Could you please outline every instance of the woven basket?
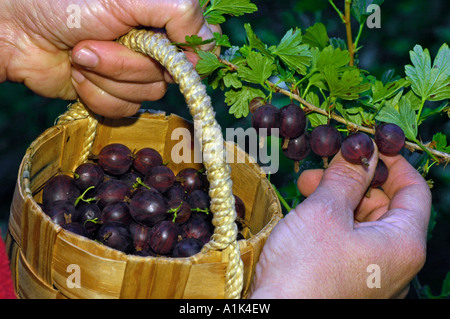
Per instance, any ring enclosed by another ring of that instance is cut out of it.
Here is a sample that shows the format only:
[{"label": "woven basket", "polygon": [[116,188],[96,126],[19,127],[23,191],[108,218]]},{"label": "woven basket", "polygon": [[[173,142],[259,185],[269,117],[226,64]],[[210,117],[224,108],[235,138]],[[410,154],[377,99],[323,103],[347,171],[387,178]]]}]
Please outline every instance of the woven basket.
[{"label": "woven basket", "polygon": [[[172,131],[177,128],[185,128],[194,134],[193,124],[179,117],[162,113],[139,112],[136,116],[117,120],[101,118],[92,113],[79,101],[70,105],[68,111],[59,117],[57,124],[40,135],[28,148],[21,164],[12,204],[6,241],[17,294],[20,298],[245,298],[249,291],[255,266],[263,246],[272,229],[282,216],[280,205],[274,190],[262,171],[246,153],[233,143],[225,142],[204,86],[192,65],[169,41],[164,35],[142,30],[135,30],[118,40],[133,50],[146,54],[158,61],[170,72],[185,98],[194,120],[201,124],[201,129],[194,133],[201,136],[203,164],[182,163],[177,164],[170,161],[168,165],[176,172],[186,167],[204,165],[210,185],[211,209],[213,216],[214,234],[201,252],[188,258],[144,257],[126,254],[70,232],[53,223],[40,207],[43,185],[55,174],[73,171],[76,166],[86,161],[90,154],[96,155],[103,146],[117,142],[126,144],[131,149],[153,147],[161,153],[166,163],[171,157],[171,151],[175,144],[186,143],[186,149],[191,148],[191,141],[172,140]],[[236,216],[233,193],[242,198],[246,207],[246,218],[249,228],[249,238],[237,241]],[[79,268],[79,287],[68,285],[74,264]],[[232,152],[234,161],[225,162],[226,152]]]}]

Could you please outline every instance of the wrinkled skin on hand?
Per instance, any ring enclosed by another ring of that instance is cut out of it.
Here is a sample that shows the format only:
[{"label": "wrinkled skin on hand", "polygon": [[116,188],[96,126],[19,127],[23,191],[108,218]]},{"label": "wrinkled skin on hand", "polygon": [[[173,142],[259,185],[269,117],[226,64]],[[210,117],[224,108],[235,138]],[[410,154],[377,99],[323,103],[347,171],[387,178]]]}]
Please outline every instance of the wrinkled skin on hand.
[{"label": "wrinkled skin on hand", "polygon": [[[74,100],[79,96],[95,113],[113,118],[117,118],[134,114],[139,109],[141,101],[156,100],[164,95],[172,77],[154,60],[132,51],[113,41],[136,26],[144,26],[162,29],[173,42],[184,42],[186,35],[197,34],[205,39],[211,38],[213,31],[221,32],[219,27],[206,24],[197,0],[119,0],[115,1],[99,0],[86,1],[76,0],[41,1],[35,0],[11,0],[0,3],[0,20],[4,31],[0,38],[0,48],[9,55],[4,56],[0,81],[8,80],[23,83],[36,93],[48,97]],[[80,28],[70,23],[77,12],[71,9],[73,5],[79,6]],[[188,59],[195,64],[199,58],[192,52],[187,52]]]}]

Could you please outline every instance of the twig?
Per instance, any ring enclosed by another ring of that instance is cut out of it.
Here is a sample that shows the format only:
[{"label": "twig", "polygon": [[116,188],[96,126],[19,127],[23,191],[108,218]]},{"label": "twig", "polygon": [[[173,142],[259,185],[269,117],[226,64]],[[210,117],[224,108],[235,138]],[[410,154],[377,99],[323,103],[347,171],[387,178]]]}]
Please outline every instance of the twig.
[{"label": "twig", "polygon": [[[296,100],[304,106],[306,112],[313,112],[321,114],[330,118],[338,122],[346,125],[349,130],[356,131],[361,131],[373,135],[375,134],[375,129],[368,127],[362,126],[352,122],[348,121],[335,113],[331,112],[331,113],[312,104],[307,101],[294,92],[283,89],[279,87],[274,83],[267,80],[266,82],[268,85],[274,92],[283,94],[284,95],[290,97],[291,100]],[[431,148],[422,144],[418,144],[413,142],[407,141],[405,143],[406,148],[412,151],[424,151],[437,157],[441,158],[443,162],[450,163],[450,154]],[[235,71],[238,69],[238,66],[228,61],[219,58],[219,61],[230,68],[230,70]]]},{"label": "twig", "polygon": [[353,41],[351,26],[351,14],[350,16],[351,4],[352,0],[345,0],[345,24],[347,37],[347,41],[348,49],[350,56],[350,60],[349,65],[352,66],[354,65],[354,61],[355,49]]}]

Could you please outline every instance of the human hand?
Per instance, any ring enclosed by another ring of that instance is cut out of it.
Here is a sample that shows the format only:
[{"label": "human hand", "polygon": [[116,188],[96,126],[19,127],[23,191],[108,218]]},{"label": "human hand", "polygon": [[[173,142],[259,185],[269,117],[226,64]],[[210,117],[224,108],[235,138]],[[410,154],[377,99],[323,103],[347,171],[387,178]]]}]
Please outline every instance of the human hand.
[{"label": "human hand", "polygon": [[[107,117],[116,118],[135,114],[143,101],[160,99],[165,93],[171,78],[157,62],[141,54],[136,53],[113,41],[137,26],[164,28],[168,38],[175,42],[184,42],[186,35],[197,35],[206,39],[214,37],[211,30],[220,31],[219,26],[208,26],[204,19],[198,0],[150,0],[84,1],[70,0],[50,1],[9,0],[0,2],[0,22],[3,34],[0,38],[2,57],[0,65],[0,81],[8,80],[23,83],[36,93],[48,97],[75,100],[78,95],[93,112]],[[80,9],[80,27],[69,27],[67,22],[70,14],[69,5],[77,5]],[[195,64],[199,58],[192,52],[186,52],[188,59]],[[212,49],[211,45],[202,49]]]},{"label": "human hand", "polygon": [[[252,298],[385,298],[404,297],[408,291],[410,281],[424,265],[426,252],[426,237],[431,207],[431,195],[428,185],[419,173],[400,155],[392,157],[380,156],[389,169],[389,177],[382,189],[372,189],[368,198],[364,196],[373,175],[378,156],[376,151],[367,170],[360,165],[353,165],[345,161],[340,152],[334,157],[327,170],[307,170],[299,177],[298,184],[299,189],[307,198],[280,221],[270,235],[264,247],[257,265]],[[369,288],[368,279],[373,273],[369,265],[379,265],[380,288]]]}]

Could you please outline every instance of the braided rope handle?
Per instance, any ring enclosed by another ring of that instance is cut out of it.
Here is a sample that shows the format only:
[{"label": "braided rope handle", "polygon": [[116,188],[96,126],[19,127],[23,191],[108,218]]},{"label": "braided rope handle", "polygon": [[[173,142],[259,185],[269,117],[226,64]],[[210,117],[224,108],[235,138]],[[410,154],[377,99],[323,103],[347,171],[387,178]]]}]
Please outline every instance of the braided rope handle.
[{"label": "braided rope handle", "polygon": [[[213,215],[214,232],[210,241],[202,248],[204,254],[210,250],[225,250],[229,251],[225,280],[225,298],[230,299],[240,298],[243,286],[243,263],[240,256],[239,246],[236,239],[237,233],[237,227],[235,221],[236,215],[234,197],[232,192],[231,169],[226,160],[226,154],[224,146],[224,141],[221,129],[215,118],[215,113],[205,87],[194,67],[187,59],[184,53],[180,52],[167,38],[164,34],[154,32],[147,30],[139,30],[135,29],[118,39],[118,42],[126,46],[132,50],[149,56],[157,61],[166,68],[178,85],[185,99],[195,122],[202,125],[195,125],[196,136],[201,138],[203,161],[210,186],[209,194],[211,198],[211,204],[210,208]],[[79,162],[83,162],[90,150],[94,139],[97,122],[96,116],[86,109],[82,103],[79,101],[70,105],[68,111],[59,117],[58,124],[64,124],[75,119],[88,118],[89,122],[84,148],[85,152]]]}]

